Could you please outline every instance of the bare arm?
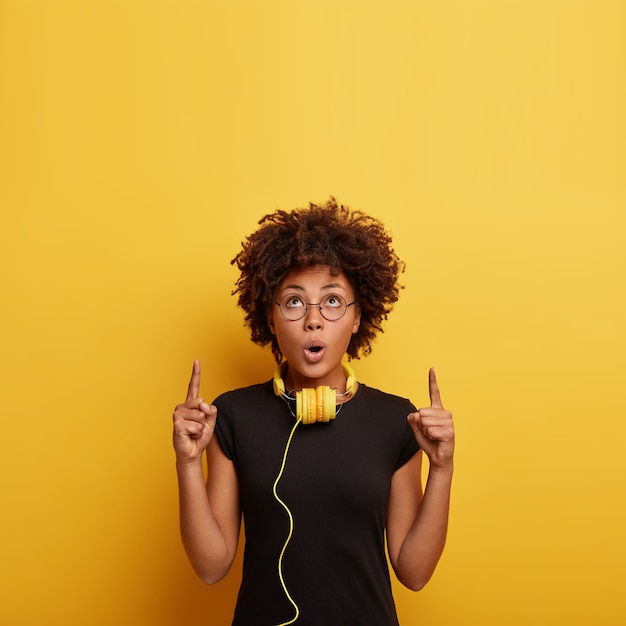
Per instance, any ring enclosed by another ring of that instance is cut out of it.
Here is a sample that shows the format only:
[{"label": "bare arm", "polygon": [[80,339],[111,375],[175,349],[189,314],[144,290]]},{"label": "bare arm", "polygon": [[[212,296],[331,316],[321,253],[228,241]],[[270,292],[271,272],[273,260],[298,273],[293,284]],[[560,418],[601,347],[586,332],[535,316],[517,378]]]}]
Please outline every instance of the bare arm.
[{"label": "bare arm", "polygon": [[[179,490],[180,524],[182,541],[191,564],[200,578],[209,585],[223,578],[228,572],[236,555],[241,517],[238,482],[233,463],[225,456],[213,435],[217,416],[217,407],[208,404],[198,397],[200,382],[200,364],[196,360],[185,403],[176,407],[174,414],[174,443]],[[206,448],[208,476],[206,484],[201,459]]]},{"label": "bare arm", "polygon": [[[418,590],[424,587],[431,577],[442,554],[447,534],[451,485],[453,470],[454,432],[451,413],[443,409],[434,372],[430,370],[429,377],[431,407],[409,415],[408,418],[421,449],[410,461],[396,471],[392,479],[390,499],[388,508],[387,537],[390,560],[400,582],[411,589]],[[421,485],[421,465],[423,451],[431,462],[426,486],[423,495]]]}]

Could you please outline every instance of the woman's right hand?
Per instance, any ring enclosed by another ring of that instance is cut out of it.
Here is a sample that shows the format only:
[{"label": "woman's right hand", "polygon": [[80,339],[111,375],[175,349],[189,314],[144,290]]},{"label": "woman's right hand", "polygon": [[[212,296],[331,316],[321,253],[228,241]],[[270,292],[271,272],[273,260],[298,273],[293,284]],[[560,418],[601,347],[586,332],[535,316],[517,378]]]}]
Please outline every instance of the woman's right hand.
[{"label": "woman's right hand", "polygon": [[213,436],[217,417],[217,409],[214,405],[210,405],[198,396],[200,388],[201,369],[199,360],[195,360],[185,402],[176,406],[173,415],[174,428],[173,441],[177,462],[187,463],[201,461],[203,452],[207,447]]}]

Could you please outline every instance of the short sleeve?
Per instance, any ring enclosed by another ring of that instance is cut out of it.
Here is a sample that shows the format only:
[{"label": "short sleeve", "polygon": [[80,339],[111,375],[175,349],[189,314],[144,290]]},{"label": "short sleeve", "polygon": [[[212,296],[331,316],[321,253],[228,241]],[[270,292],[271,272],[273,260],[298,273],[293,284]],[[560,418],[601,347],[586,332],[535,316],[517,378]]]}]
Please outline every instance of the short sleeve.
[{"label": "short sleeve", "polygon": [[[404,465],[407,462],[418,452],[420,448],[418,443],[408,421],[406,421],[403,436],[400,454],[398,460],[396,468],[397,469]],[[414,412],[416,409],[411,404],[411,408],[409,412]]]},{"label": "short sleeve", "polygon": [[228,459],[235,461],[235,438],[232,421],[233,417],[232,403],[229,393],[224,393],[214,400],[213,404],[216,406],[218,411],[215,432],[222,450]]}]

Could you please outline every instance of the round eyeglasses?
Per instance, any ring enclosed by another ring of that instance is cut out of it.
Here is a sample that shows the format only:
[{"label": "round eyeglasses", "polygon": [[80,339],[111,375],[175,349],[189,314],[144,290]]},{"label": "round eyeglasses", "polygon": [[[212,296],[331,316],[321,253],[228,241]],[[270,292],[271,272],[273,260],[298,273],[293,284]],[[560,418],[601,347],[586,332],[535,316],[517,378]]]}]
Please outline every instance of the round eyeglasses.
[{"label": "round eyeglasses", "polygon": [[315,306],[319,307],[320,313],[327,321],[336,321],[342,318],[345,314],[349,306],[353,305],[356,301],[348,303],[341,295],[333,294],[327,294],[321,299],[319,303],[307,303],[300,295],[294,294],[287,294],[279,301],[274,302],[278,306],[283,317],[291,321],[296,321],[302,319],[306,314],[309,307]]}]

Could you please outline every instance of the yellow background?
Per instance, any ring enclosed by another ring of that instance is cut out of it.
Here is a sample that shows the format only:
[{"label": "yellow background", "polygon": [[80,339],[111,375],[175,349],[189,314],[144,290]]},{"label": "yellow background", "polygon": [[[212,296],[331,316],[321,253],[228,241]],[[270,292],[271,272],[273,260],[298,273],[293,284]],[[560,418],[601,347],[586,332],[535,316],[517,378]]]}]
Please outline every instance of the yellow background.
[{"label": "yellow background", "polygon": [[401,623],[440,626],[625,624],[626,420],[624,395],[626,227],[626,5],[618,0],[451,0],[429,1],[263,0],[0,0],[1,404],[0,625],[148,625],[229,624],[241,562],[219,586],[206,588],[192,575],[179,542],[171,428],[171,408],[183,399],[193,357],[203,359],[205,397],[271,376],[271,355],[250,344],[231,291],[236,276],[229,262],[263,213],[336,197],[385,220],[407,265],[405,290],[371,356],[353,364],[361,381],[427,403],[427,367],[436,365],[444,401],[456,414],[458,449],[449,542],[430,586],[417,595],[395,586]]}]

